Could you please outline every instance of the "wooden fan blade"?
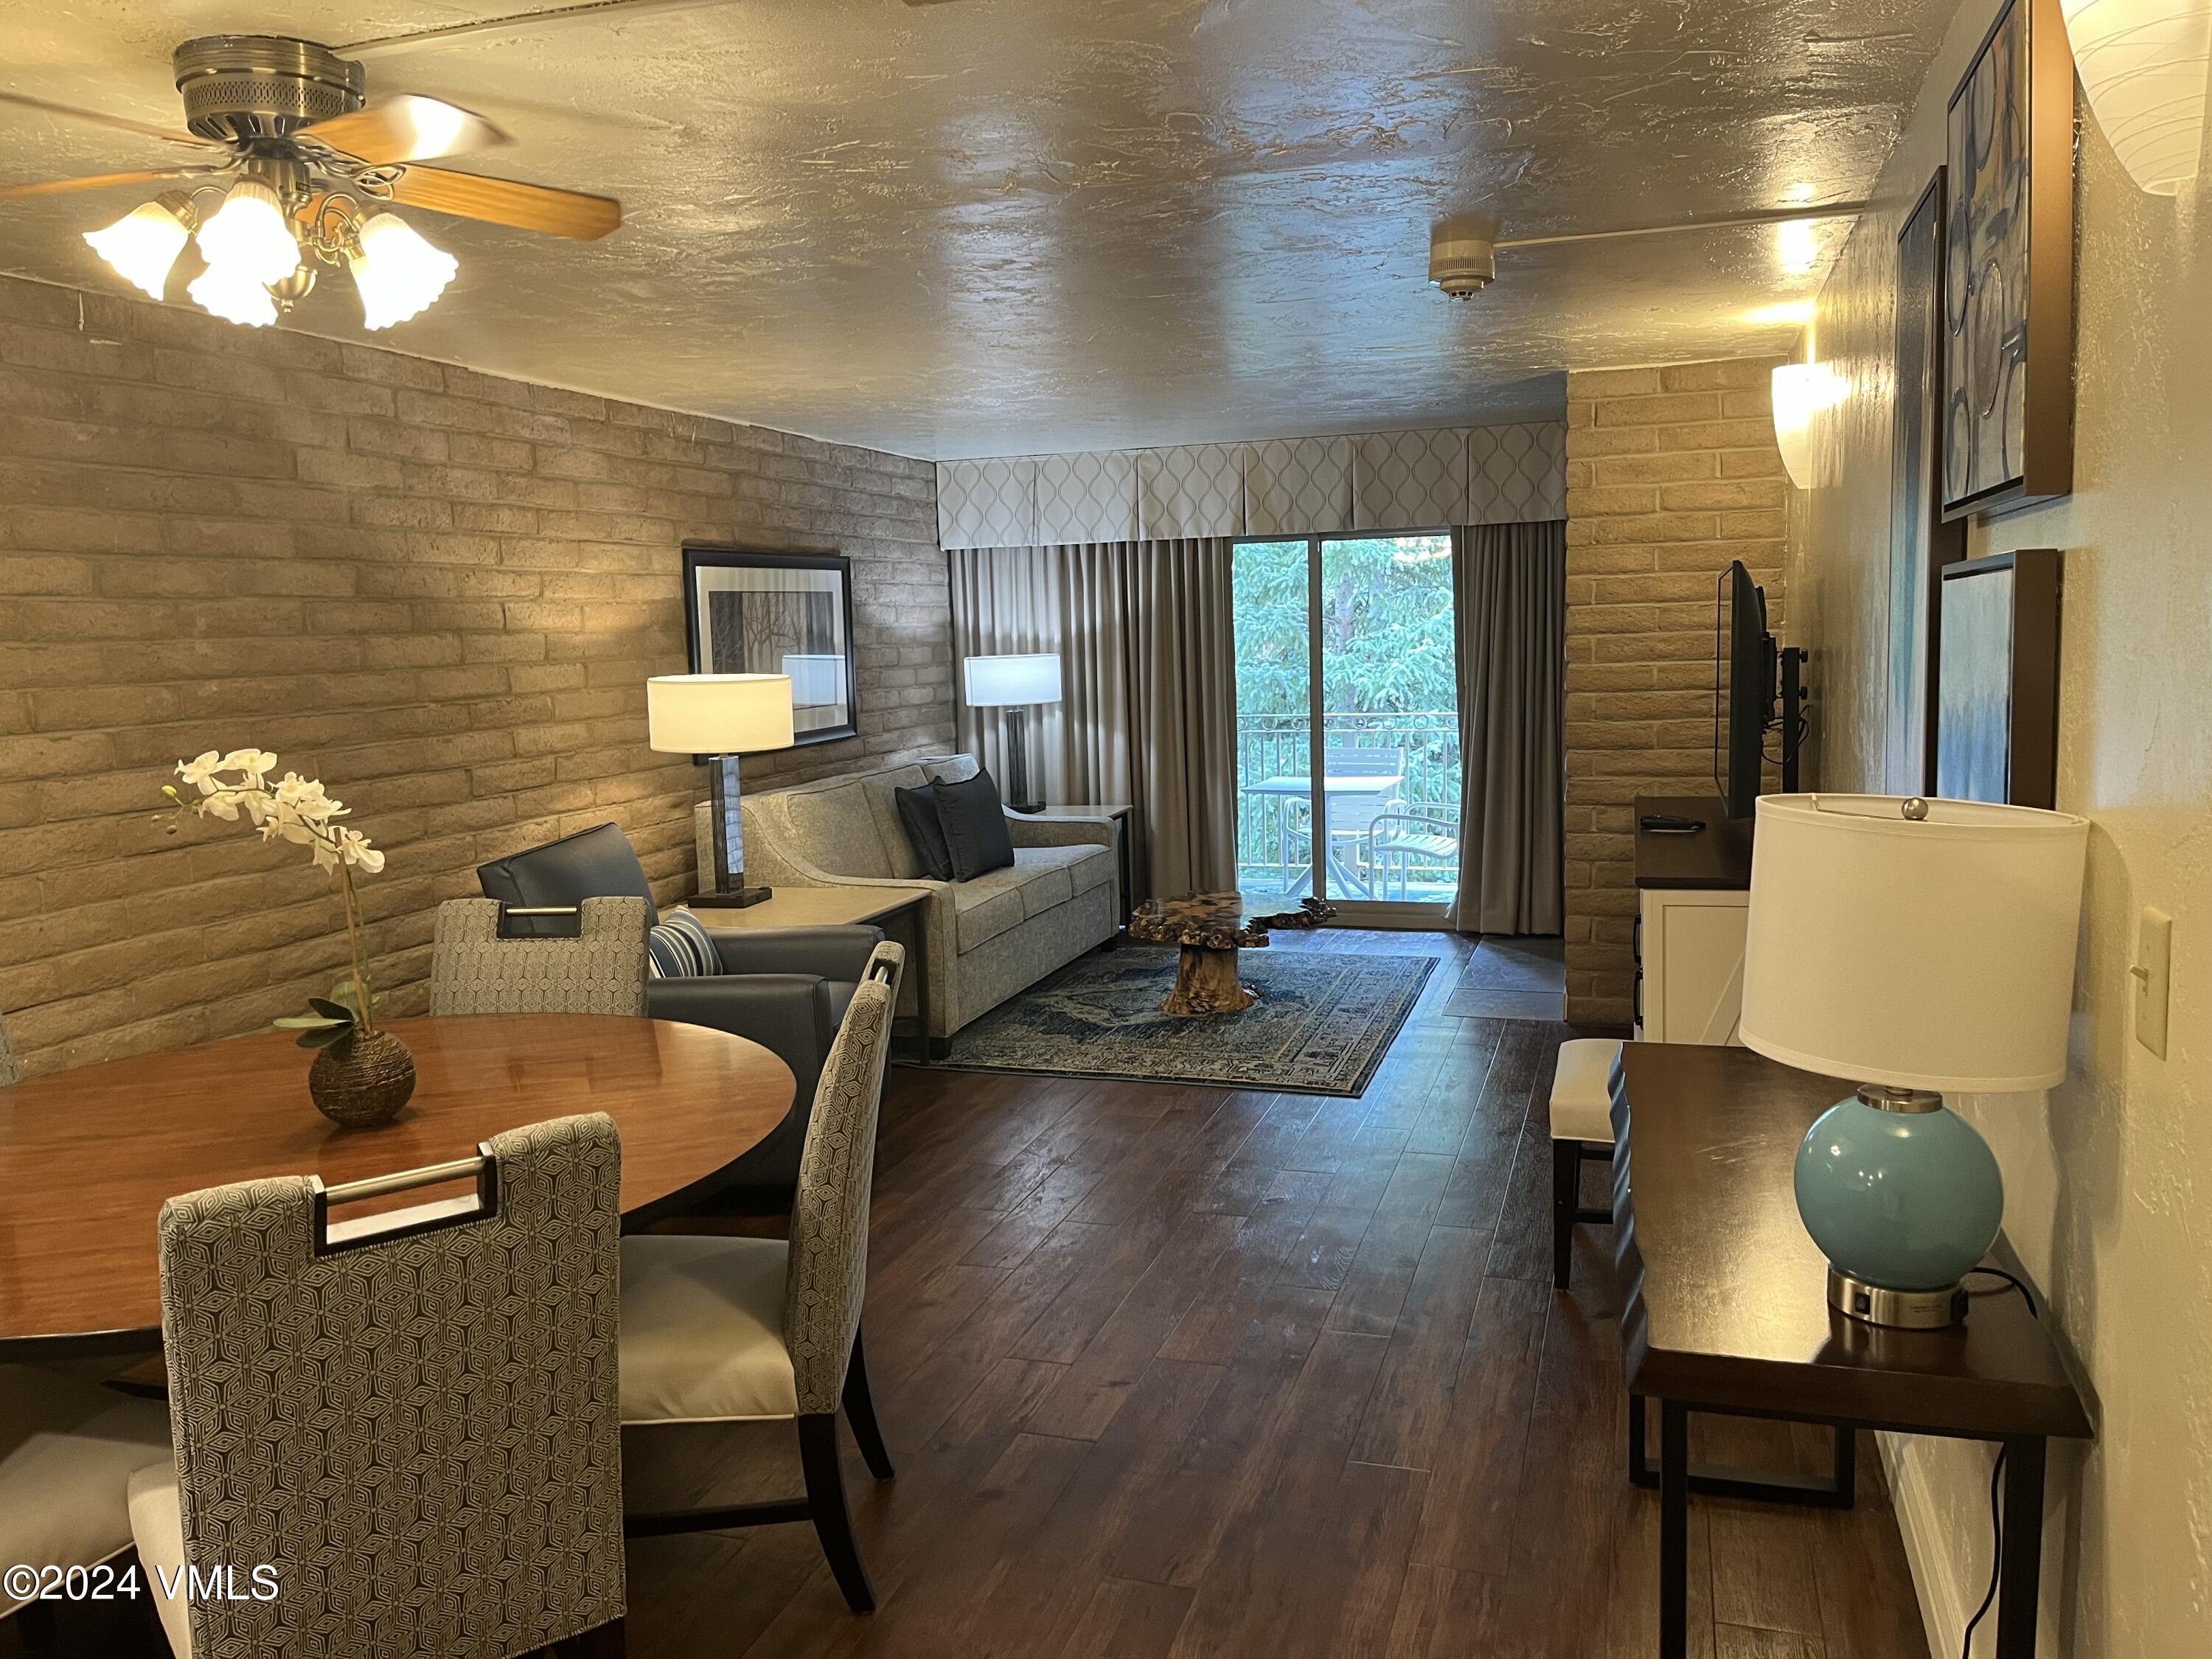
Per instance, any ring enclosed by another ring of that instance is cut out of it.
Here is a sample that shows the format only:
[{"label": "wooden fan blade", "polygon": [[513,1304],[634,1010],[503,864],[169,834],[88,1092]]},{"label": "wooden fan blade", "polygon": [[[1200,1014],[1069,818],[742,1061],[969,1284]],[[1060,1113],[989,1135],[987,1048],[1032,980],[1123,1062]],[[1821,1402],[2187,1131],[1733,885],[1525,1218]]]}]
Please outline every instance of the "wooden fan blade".
[{"label": "wooden fan blade", "polygon": [[412,161],[488,149],[507,142],[507,135],[490,122],[472,112],[434,99],[406,94],[367,108],[315,123],[300,130],[295,137],[313,140],[363,161],[380,165]]},{"label": "wooden fan blade", "polygon": [[222,149],[221,145],[186,133],[178,132],[128,118],[60,104],[21,94],[0,92],[0,102],[180,144],[207,149]]},{"label": "wooden fan blade", "polygon": [[621,204],[615,199],[432,167],[409,166],[392,185],[392,199],[398,204],[515,228],[580,240],[598,240],[618,228],[622,222]]},{"label": "wooden fan blade", "polygon": [[174,168],[161,170],[138,171],[52,180],[0,187],[0,199],[19,198],[106,188],[197,175],[219,170],[212,168]]}]

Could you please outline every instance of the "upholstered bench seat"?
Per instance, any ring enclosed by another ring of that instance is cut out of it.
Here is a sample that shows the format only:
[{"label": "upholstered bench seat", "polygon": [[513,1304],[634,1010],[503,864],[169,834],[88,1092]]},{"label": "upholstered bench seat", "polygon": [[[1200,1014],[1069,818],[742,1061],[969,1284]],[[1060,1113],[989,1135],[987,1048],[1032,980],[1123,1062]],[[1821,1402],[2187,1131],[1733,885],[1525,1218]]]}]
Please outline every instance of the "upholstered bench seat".
[{"label": "upholstered bench seat", "polygon": [[1610,1223],[1611,1212],[1580,1204],[1580,1171],[1583,1163],[1610,1159],[1614,1142],[1613,1112],[1619,1096],[1620,1041],[1577,1037],[1560,1045],[1550,1098],[1550,1130],[1553,1143],[1553,1241],[1556,1288],[1570,1288],[1573,1227],[1578,1223]]},{"label": "upholstered bench seat", "polygon": [[[125,1489],[136,1470],[169,1460],[170,1427],[167,1408],[156,1402],[129,1397],[63,1370],[32,1365],[0,1364],[0,1563],[92,1566],[120,1553],[131,1543]],[[0,1590],[0,1617],[13,1613],[26,1600]]]}]

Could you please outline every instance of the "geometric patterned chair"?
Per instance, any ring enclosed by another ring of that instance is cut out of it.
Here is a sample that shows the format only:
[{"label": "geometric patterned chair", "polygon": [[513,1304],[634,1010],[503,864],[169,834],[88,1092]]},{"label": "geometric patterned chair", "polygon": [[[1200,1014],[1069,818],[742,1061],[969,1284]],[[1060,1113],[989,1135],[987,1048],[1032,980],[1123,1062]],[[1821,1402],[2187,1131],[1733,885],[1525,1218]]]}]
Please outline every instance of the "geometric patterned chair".
[{"label": "geometric patterned chair", "polygon": [[[526,1126],[483,1142],[476,1158],[325,1190],[313,1176],[264,1178],[171,1198],[157,1224],[174,1464],[131,1480],[131,1527],[149,1578],[234,1567],[240,1597],[151,1595],[179,1659],[416,1654],[501,1659],[588,1636],[600,1651],[619,1653],[625,1598],[617,1383],[620,1144],[611,1119],[597,1114]],[[333,1205],[466,1178],[476,1194],[333,1223]],[[275,1566],[279,1593],[252,1600],[251,1567]]]},{"label": "geometric patterned chair", "polygon": [[874,1610],[874,1595],[853,1536],[840,1467],[836,1423],[841,1405],[872,1473],[880,1480],[895,1474],[869,1395],[860,1334],[869,1208],[877,1127],[890,1024],[897,1002],[905,951],[891,942],[877,945],[825,1060],[805,1138],[788,1240],[665,1234],[635,1235],[622,1241],[621,1407],[625,1425],[795,1419],[805,1486],[804,1498],[629,1516],[633,1537],[811,1519],[847,1603],[858,1613]]},{"label": "geometric patterned chair", "polygon": [[647,902],[633,896],[583,899],[576,934],[568,937],[503,937],[501,929],[504,905],[488,898],[457,898],[440,904],[434,926],[429,1008],[433,1015],[550,1012],[646,1015]]}]

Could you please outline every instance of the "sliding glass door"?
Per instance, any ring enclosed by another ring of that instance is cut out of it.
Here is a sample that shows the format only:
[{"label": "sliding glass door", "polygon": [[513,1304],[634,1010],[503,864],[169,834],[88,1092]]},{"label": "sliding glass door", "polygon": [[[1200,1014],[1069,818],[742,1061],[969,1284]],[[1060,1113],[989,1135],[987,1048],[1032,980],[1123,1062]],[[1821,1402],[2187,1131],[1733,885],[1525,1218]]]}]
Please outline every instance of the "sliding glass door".
[{"label": "sliding glass door", "polygon": [[1337,903],[1347,921],[1441,922],[1457,884],[1460,760],[1450,536],[1437,533],[1313,538],[1239,543],[1234,568],[1238,700],[1238,856],[1240,884],[1248,895],[1296,899],[1313,893]]}]

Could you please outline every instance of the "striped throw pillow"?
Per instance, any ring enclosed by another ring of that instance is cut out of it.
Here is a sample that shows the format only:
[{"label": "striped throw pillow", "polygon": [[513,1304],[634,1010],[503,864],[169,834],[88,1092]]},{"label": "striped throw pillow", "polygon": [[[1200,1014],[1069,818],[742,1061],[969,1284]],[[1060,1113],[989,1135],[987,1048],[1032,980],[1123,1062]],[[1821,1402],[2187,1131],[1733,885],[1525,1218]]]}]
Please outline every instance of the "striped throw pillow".
[{"label": "striped throw pillow", "polygon": [[649,931],[648,945],[651,977],[665,978],[714,975],[721,973],[720,959],[709,933],[692,912],[678,908]]}]

